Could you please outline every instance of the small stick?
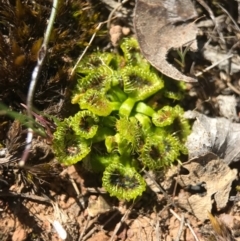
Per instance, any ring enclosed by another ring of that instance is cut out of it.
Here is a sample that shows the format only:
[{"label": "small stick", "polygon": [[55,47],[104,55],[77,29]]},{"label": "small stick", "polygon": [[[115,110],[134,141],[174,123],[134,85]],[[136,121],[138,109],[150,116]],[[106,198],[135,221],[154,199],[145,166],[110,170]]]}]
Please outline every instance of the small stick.
[{"label": "small stick", "polygon": [[[74,73],[78,65],[86,53],[88,49],[91,45],[98,31],[101,27],[103,24],[107,23],[107,24],[111,21],[112,17],[112,15],[110,14],[107,21],[102,22],[101,21],[98,25],[95,32],[92,36],[88,44],[81,55],[80,56],[77,61],[72,70],[70,74],[70,76],[71,78]],[[115,7],[112,11],[113,13],[123,4],[129,0],[124,0],[121,4]]]},{"label": "small stick", "polygon": [[88,49],[91,45],[98,31],[101,27],[104,24],[108,22],[106,21],[104,22],[100,22],[97,27],[95,32],[92,36],[88,44],[81,55],[80,56],[77,61],[72,70],[70,74],[70,76],[71,78],[76,69],[78,65],[86,53]]},{"label": "small stick", "polygon": [[228,12],[228,11],[219,4],[217,4],[228,16],[231,20],[235,26],[238,31],[240,32],[240,29],[237,23],[236,22]]},{"label": "small stick", "polygon": [[97,188],[92,188],[88,187],[87,190],[89,193],[94,194],[106,194],[107,193],[105,189],[103,188],[95,187]]},{"label": "small stick", "polygon": [[[78,241],[81,241],[84,234],[85,234],[87,227],[88,229],[89,222],[91,218],[90,215],[88,215],[86,223],[84,226],[82,231],[78,239]],[[96,217],[95,218],[96,220]]]},{"label": "small stick", "polygon": [[[90,230],[84,237],[82,237],[85,232],[86,228],[84,226],[84,229],[81,235],[81,237],[79,237],[78,241],[83,241],[88,240],[91,235],[98,229],[98,227],[96,224],[95,227]],[[111,223],[111,221],[118,213],[119,212],[115,212],[102,226],[102,230],[110,221]],[[96,216],[92,221],[93,224],[98,218],[98,216]],[[87,219],[88,223],[90,219],[90,214],[88,217],[88,221]],[[87,225],[86,226],[87,228]],[[89,226],[88,227],[89,229]]]},{"label": "small stick", "polygon": [[135,204],[134,202],[125,213],[118,224],[116,226],[110,240],[108,241],[113,241],[117,233],[121,227],[123,223],[128,217],[132,209]]},{"label": "small stick", "polygon": [[107,27],[109,30],[111,22],[111,21],[113,18],[114,13],[119,9],[123,6],[122,5],[129,1],[130,0],[125,0],[122,2],[118,4],[120,5],[118,5],[113,9],[109,15],[107,22]]},{"label": "small stick", "polygon": [[157,215],[156,224],[156,230],[155,228],[156,232],[155,230],[156,238],[156,240],[160,240],[160,234],[159,236],[160,232],[159,228],[160,226],[160,222],[158,217]]},{"label": "small stick", "polygon": [[181,216],[181,220],[180,225],[177,236],[175,240],[175,241],[179,241],[181,237],[182,231],[183,233],[183,228],[185,219],[183,213]]},{"label": "small stick", "polygon": [[211,9],[205,2],[204,0],[197,0],[199,4],[201,4],[209,14],[209,15],[216,27],[216,29],[222,42],[226,45],[225,40],[222,33],[219,30],[219,23],[217,22],[212,10]]},{"label": "small stick", "polygon": [[9,192],[0,192],[0,197],[5,197],[3,196],[10,197],[19,197],[29,199],[35,201],[42,202],[46,202],[51,204],[51,202],[50,198],[46,197],[43,197],[32,194],[21,193]]},{"label": "small stick", "polygon": [[240,91],[229,82],[227,82],[227,86],[237,94],[240,95]]},{"label": "small stick", "polygon": [[200,76],[204,73],[208,71],[216,66],[220,63],[224,61],[233,57],[233,54],[229,55],[222,59],[216,62],[210,66],[204,69],[204,70],[200,72],[195,75],[196,77]]},{"label": "small stick", "polygon": [[[188,222],[184,222],[184,225],[188,227],[194,237],[196,241],[200,241],[199,240],[194,231]],[[181,220],[180,216],[171,209],[170,210],[170,211],[180,222]]]},{"label": "small stick", "polygon": [[70,182],[71,182],[74,189],[77,195],[77,200],[80,205],[80,206],[83,211],[86,206],[86,203],[84,199],[84,198],[80,192],[78,187],[74,179],[70,177],[69,176]]},{"label": "small stick", "polygon": [[150,179],[151,179],[160,191],[164,196],[167,200],[168,199],[168,195],[167,194],[163,189],[156,181],[146,170],[143,170],[144,174]]}]

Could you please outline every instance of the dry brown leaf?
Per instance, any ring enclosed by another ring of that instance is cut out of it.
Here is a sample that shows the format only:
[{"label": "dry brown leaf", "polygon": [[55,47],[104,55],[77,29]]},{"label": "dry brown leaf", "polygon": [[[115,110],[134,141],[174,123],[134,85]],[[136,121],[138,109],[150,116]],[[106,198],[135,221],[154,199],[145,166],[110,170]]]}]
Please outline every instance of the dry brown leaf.
[{"label": "dry brown leaf", "polygon": [[227,119],[223,118],[211,118],[197,112],[191,111],[185,112],[185,117],[191,119],[196,118],[192,128],[192,133],[188,136],[186,144],[185,144],[188,149],[189,158],[194,158],[205,154],[209,152],[213,152],[219,157],[223,159],[226,164],[231,164],[232,162],[236,162],[240,160],[240,148],[239,150],[240,142],[240,123],[233,123]]},{"label": "dry brown leaf", "polygon": [[180,174],[175,180],[184,188],[192,186],[192,187],[200,184],[204,185],[206,192],[202,194],[197,193],[192,195],[188,194],[189,196],[185,195],[184,197],[179,196],[179,205],[195,215],[199,220],[203,221],[209,218],[207,213],[212,211],[212,197],[215,201],[217,210],[221,210],[226,207],[227,201],[228,203],[229,194],[233,180],[237,178],[237,169],[230,169],[226,163],[225,163],[214,154],[213,153],[209,153],[205,155],[198,158],[193,159],[182,165],[186,169],[190,172],[186,175]]},{"label": "dry brown leaf", "polygon": [[173,48],[179,48],[190,43],[193,50],[197,49],[196,37],[198,30],[195,23],[191,23],[175,25],[173,24],[184,22],[197,17],[197,13],[194,6],[190,0],[165,0],[161,1],[157,0],[139,0],[136,2],[134,22],[136,35],[143,55],[152,65],[164,74],[176,80],[182,80],[188,82],[194,82],[198,81],[194,78],[184,75],[173,66],[167,62],[166,56],[169,50]]}]

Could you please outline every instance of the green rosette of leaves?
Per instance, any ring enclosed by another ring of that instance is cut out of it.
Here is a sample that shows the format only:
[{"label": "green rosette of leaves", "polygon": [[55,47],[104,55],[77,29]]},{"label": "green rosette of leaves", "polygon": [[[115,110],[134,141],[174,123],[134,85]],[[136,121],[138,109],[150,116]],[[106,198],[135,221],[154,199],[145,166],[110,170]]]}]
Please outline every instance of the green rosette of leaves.
[{"label": "green rosette of leaves", "polygon": [[85,57],[78,66],[76,75],[77,79],[71,101],[79,106],[79,112],[59,123],[54,134],[53,146],[57,159],[66,166],[82,161],[85,167],[89,170],[102,173],[102,185],[108,191],[110,195],[122,200],[132,200],[142,195],[146,188],[146,183],[141,173],[141,169],[154,170],[165,169],[173,164],[183,154],[187,153],[184,143],[190,131],[190,126],[183,116],[184,110],[177,104],[184,95],[184,84],[180,84],[173,81],[165,83],[164,78],[142,57],[136,40],[132,38],[124,38],[120,46],[122,53],[107,53],[95,52]]}]

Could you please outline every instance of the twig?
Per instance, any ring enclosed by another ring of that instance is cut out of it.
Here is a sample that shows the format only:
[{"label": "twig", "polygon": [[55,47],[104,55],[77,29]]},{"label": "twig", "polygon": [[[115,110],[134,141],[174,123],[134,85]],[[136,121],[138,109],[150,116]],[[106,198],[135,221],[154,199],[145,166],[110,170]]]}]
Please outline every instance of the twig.
[{"label": "twig", "polygon": [[[199,240],[194,231],[188,222],[184,222],[184,225],[188,227],[194,237],[196,241],[200,241]],[[181,220],[180,216],[171,209],[170,210],[170,211],[180,222]]]},{"label": "twig", "polygon": [[205,0],[197,0],[199,4],[201,4],[209,14],[210,17],[214,23],[216,27],[216,29],[220,38],[223,44],[224,43],[226,46],[226,43],[222,33],[219,30],[219,23],[217,22],[212,10],[211,9],[204,1]]},{"label": "twig", "polygon": [[[92,237],[92,235],[98,228],[99,227],[95,225],[95,227],[93,228],[82,238],[83,235],[81,234],[81,235],[78,240],[79,241],[84,241],[88,240],[91,235]],[[102,227],[106,226],[109,222],[111,222],[112,219],[115,218],[118,213],[119,212],[115,212],[102,226]],[[96,216],[92,221],[93,224],[98,218],[98,216]],[[86,228],[84,228],[83,232],[82,232],[84,235],[85,231]],[[90,216],[88,216],[88,220],[90,220]],[[87,227],[87,225],[85,226]]]},{"label": "twig", "polygon": [[236,88],[229,82],[227,82],[227,86],[237,94],[240,95],[240,91]]},{"label": "twig", "polygon": [[199,4],[201,4],[205,9],[208,13],[213,22],[216,23],[214,14],[213,13],[210,7],[202,0],[197,0]]},{"label": "twig", "polygon": [[[101,0],[106,6],[109,11],[111,11],[117,7],[118,7],[119,3],[120,0],[117,1],[119,2],[117,2],[113,0]],[[121,11],[121,12],[123,16],[127,16],[130,11],[128,11],[130,10],[126,8],[122,8]]]},{"label": "twig", "polygon": [[71,78],[74,73],[78,65],[86,53],[88,49],[91,45],[97,33],[103,24],[107,23],[107,27],[109,28],[111,20],[113,19],[112,16],[116,10],[129,0],[124,0],[124,1],[115,7],[110,14],[107,21],[106,21],[99,23],[94,34],[92,36],[88,44],[81,55],[80,56],[77,61],[72,70],[70,74],[70,76]]},{"label": "twig", "polygon": [[12,197],[19,197],[29,199],[35,201],[42,202],[46,202],[51,204],[52,201],[47,197],[43,197],[32,194],[17,193],[13,192],[0,192],[0,197],[5,197],[3,196]]},{"label": "twig", "polygon": [[197,77],[208,71],[216,66],[220,63],[224,61],[233,57],[233,54],[229,55],[222,59],[216,62],[210,66],[206,68],[202,71],[196,74],[195,76]]},{"label": "twig", "polygon": [[96,187],[92,188],[91,187],[87,187],[86,189],[88,193],[89,192],[91,194],[106,194],[107,193],[105,189],[103,188]]},{"label": "twig", "polygon": [[131,212],[133,207],[135,204],[134,202],[125,213],[118,224],[116,226],[110,240],[108,241],[113,241],[117,233],[121,227],[123,223],[128,217],[130,213]]},{"label": "twig", "polygon": [[143,170],[144,174],[150,179],[151,179],[160,191],[161,193],[162,191],[162,193],[166,199],[168,199],[168,195],[167,194],[160,185],[156,182],[155,178],[154,178],[145,170]]},{"label": "twig", "polygon": [[122,5],[129,1],[130,0],[122,0],[124,1],[118,4],[120,5],[118,5],[113,9],[109,15],[107,22],[107,27],[109,30],[111,22],[113,16],[116,11],[122,7]]},{"label": "twig", "polygon": [[80,235],[78,239],[78,241],[81,241],[83,236],[84,235],[89,224],[90,218],[91,218],[90,215],[88,215],[87,220]]},{"label": "twig", "polygon": [[217,4],[228,16],[231,20],[235,26],[238,32],[239,31],[240,33],[240,29],[238,25],[234,19],[232,17],[225,8],[223,8],[218,2]]},{"label": "twig", "polygon": [[185,222],[185,224],[189,229],[194,237],[196,241],[200,241],[199,240],[194,231],[190,224],[187,222]]},{"label": "twig", "polygon": [[[29,118],[32,118],[32,114],[33,98],[37,82],[47,53],[47,50],[50,37],[53,27],[57,12],[58,0],[54,0],[49,21],[44,37],[43,43],[38,53],[38,57],[37,64],[33,70],[27,98],[27,113]],[[30,123],[30,127],[28,128],[28,132],[27,134],[25,150],[24,151],[20,162],[19,163],[20,166],[23,166],[28,158],[31,147],[33,135],[33,125],[34,124]]]},{"label": "twig", "polygon": [[80,192],[78,187],[74,179],[70,177],[69,176],[70,182],[71,182],[74,189],[77,195],[77,202],[80,206],[80,207],[83,211],[85,207],[86,209],[86,203],[84,199],[84,198]]},{"label": "twig", "polygon": [[157,215],[157,219],[156,222],[157,220],[156,225],[156,230],[155,228],[156,232],[155,230],[156,237],[156,241],[157,239],[159,241],[160,239],[160,232],[159,228],[160,226],[160,222],[158,217]]},{"label": "twig", "polygon": [[70,181],[71,182],[74,189],[77,195],[77,199],[78,198],[82,195],[81,194],[78,187],[77,186],[75,180],[73,178],[69,177]]},{"label": "twig", "polygon": [[104,24],[108,22],[106,21],[102,22],[100,22],[97,27],[95,32],[92,36],[88,44],[81,55],[80,56],[77,61],[70,74],[70,76],[71,78],[74,73],[78,65],[86,53],[88,49],[91,45],[98,31],[101,27]]},{"label": "twig", "polygon": [[183,231],[183,227],[185,219],[183,213],[181,216],[181,220],[180,225],[177,236],[175,240],[175,241],[179,241],[181,237]]}]

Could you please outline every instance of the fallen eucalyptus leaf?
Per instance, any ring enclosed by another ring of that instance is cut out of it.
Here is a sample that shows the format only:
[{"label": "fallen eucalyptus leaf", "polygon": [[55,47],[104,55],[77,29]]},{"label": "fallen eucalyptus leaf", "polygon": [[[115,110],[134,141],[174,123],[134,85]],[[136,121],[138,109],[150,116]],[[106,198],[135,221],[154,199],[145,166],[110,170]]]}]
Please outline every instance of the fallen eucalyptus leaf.
[{"label": "fallen eucalyptus leaf", "polygon": [[225,163],[229,165],[233,162],[236,162],[240,160],[240,123],[233,123],[225,118],[211,118],[197,112],[189,111],[185,113],[185,118],[196,118],[192,128],[192,133],[188,136],[186,144],[185,144],[188,149],[189,159],[193,158],[198,157],[207,153],[211,152],[215,153],[218,157],[222,158]]},{"label": "fallen eucalyptus leaf", "polygon": [[199,185],[198,184],[203,182],[206,193],[201,195],[200,193],[192,195],[184,193],[184,195],[180,193],[179,196],[178,202],[180,206],[192,213],[199,219],[202,221],[209,219],[208,212],[211,212],[213,203],[212,198],[214,199],[218,211],[226,207],[227,204],[232,183],[237,177],[237,169],[230,169],[226,163],[219,159],[214,153],[209,153],[205,155],[197,158],[192,159],[186,163],[185,162],[182,166],[190,172],[186,175],[182,174],[176,177],[176,181],[183,187]]},{"label": "fallen eucalyptus leaf", "polygon": [[[194,6],[190,0],[137,0],[136,3],[134,18],[135,32],[143,55],[152,65],[164,74],[176,80],[182,80],[186,82],[196,82],[197,79],[184,75],[173,66],[167,62],[166,56],[169,50],[173,48],[179,48],[190,43],[193,50],[197,49],[196,37],[198,30],[195,23],[183,23],[189,20],[197,17],[197,13]],[[183,24],[176,25],[176,23],[181,23]]]}]

